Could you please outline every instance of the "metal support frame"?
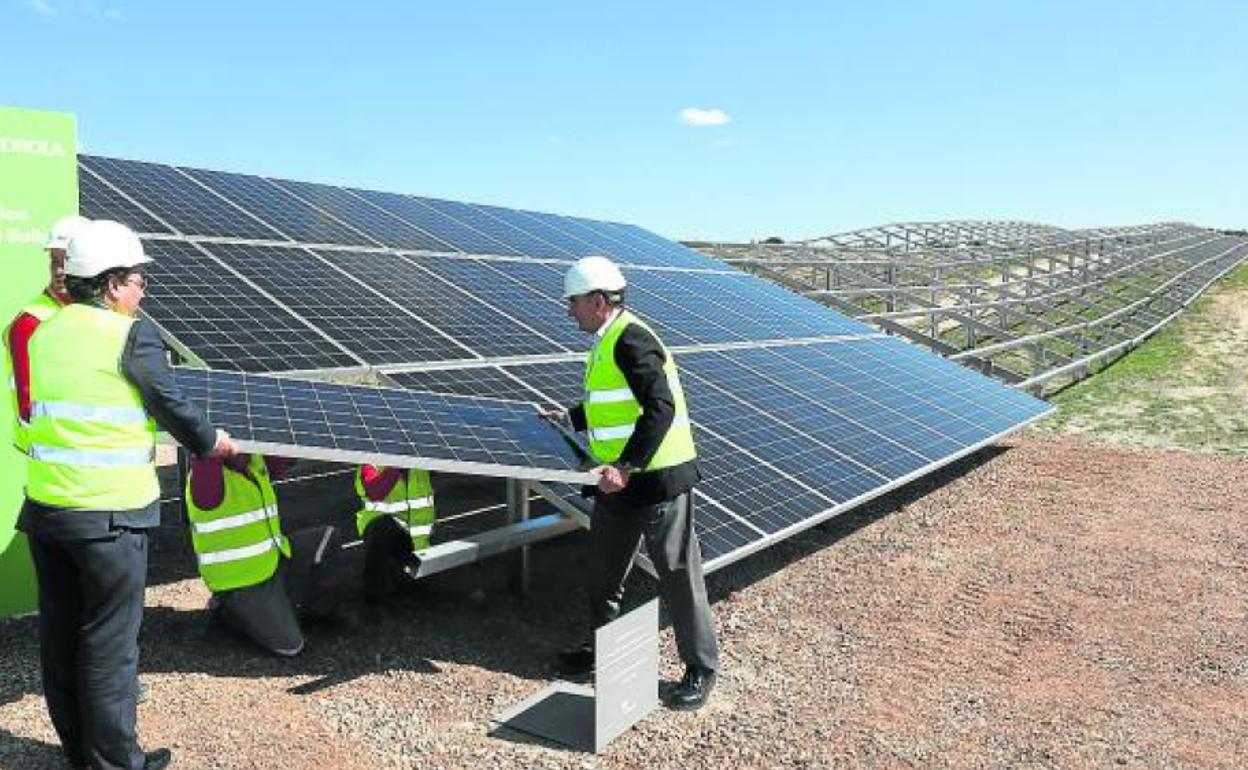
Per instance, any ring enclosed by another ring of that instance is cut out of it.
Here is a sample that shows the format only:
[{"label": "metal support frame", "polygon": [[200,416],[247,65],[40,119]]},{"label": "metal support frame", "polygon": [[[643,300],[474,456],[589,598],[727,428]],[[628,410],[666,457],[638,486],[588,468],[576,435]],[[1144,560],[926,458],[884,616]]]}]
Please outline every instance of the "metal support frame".
[{"label": "metal support frame", "polygon": [[904,222],[789,244],[689,244],[743,269],[762,276],[1013,385],[1043,394],[1066,386],[1096,370],[1086,363],[1107,360],[1133,346],[1162,319],[1169,319],[1213,281],[1248,257],[1248,239],[1180,223],[1069,231],[1029,222]]},{"label": "metal support frame", "polygon": [[[507,479],[507,497],[508,521],[511,525],[528,521],[530,516],[529,489],[528,483],[521,479]],[[526,595],[530,588],[529,546],[525,544],[518,547],[514,556],[513,590],[522,595]]]}]

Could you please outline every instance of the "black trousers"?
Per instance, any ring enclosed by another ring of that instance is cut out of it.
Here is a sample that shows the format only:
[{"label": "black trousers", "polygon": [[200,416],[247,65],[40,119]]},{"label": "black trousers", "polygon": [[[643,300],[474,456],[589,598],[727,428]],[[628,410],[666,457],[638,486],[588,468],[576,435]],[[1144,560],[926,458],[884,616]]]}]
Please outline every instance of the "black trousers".
[{"label": "black trousers", "polygon": [[404,572],[404,568],[414,562],[414,546],[411,534],[391,516],[381,516],[370,521],[363,534],[364,562],[362,577],[362,594],[366,602],[378,602],[400,590],[411,582]]},{"label": "black trousers", "polygon": [[49,713],[67,757],[73,766],[109,770],[139,770],[145,760],[136,738],[138,638],[142,618],[148,555],[147,533],[143,530],[122,530],[107,538],[88,540],[59,540],[32,535],[28,541],[36,572],[39,591],[39,632],[43,685]]},{"label": "black trousers", "polygon": [[222,624],[269,652],[282,657],[292,657],[302,652],[305,642],[299,619],[300,614],[316,617],[332,615],[341,597],[344,577],[336,567],[342,539],[333,526],[300,529],[290,535],[291,559],[282,558],[276,571],[269,579],[258,584],[218,593],[214,611]]},{"label": "black trousers", "polygon": [[667,604],[680,657],[686,664],[718,671],[718,648],[704,582],[700,549],[693,527],[692,493],[685,493],[672,500],[653,505],[634,507],[621,503],[615,495],[600,495],[595,498],[590,535],[591,572],[590,579],[591,618],[594,629],[618,617],[627,579],[640,543],[644,539],[648,554],[658,574],[660,598]]}]

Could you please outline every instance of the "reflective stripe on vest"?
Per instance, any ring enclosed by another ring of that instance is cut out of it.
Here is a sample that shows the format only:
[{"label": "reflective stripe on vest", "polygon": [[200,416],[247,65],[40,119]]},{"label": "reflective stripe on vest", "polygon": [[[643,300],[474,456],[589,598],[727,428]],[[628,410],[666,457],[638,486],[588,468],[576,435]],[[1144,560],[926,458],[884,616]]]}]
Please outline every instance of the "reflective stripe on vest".
[{"label": "reflective stripe on vest", "polygon": [[200,522],[191,522],[193,531],[197,534],[206,534],[239,527],[271,518],[276,519],[279,515],[275,504],[263,508],[213,520]]},{"label": "reflective stripe on vest", "polygon": [[[621,336],[630,325],[636,324],[658,339],[645,323],[628,311],[621,311],[590,351],[585,373],[583,405],[591,453],[598,462],[609,463],[619,459],[643,412],[615,359],[615,349]],[[674,410],[672,421],[644,471],[651,471],[673,466],[696,459],[696,452],[684,394],[675,361],[669,351],[659,342],[664,358],[663,369],[672,395]]]},{"label": "reflective stripe on vest", "polygon": [[31,459],[47,463],[84,468],[97,467],[120,468],[148,466],[154,462],[154,449],[81,450],[46,446],[39,444],[30,444],[29,451]]},{"label": "reflective stripe on vest", "polygon": [[147,418],[147,412],[141,407],[117,406],[95,406],[63,402],[43,402],[32,404],[32,418],[39,416],[87,421],[118,425],[136,422],[144,422]]},{"label": "reflective stripe on vest", "polygon": [[409,508],[421,508],[433,506],[433,496],[424,497],[414,498],[394,502],[365,500],[364,505],[365,510],[387,514],[405,513]]},{"label": "reflective stripe on vest", "polygon": [[29,452],[27,494],[32,499],[55,507],[92,510],[131,510],[144,508],[159,499],[159,488],[154,463],[156,424],[146,413],[137,389],[120,373],[122,355],[135,319],[107,309],[84,304],[74,304],[62,308],[42,322],[30,342],[32,416],[27,434]]},{"label": "reflective stripe on vest", "polygon": [[[588,430],[591,441],[600,442],[630,438],[635,429],[635,424],[625,425],[607,428],[592,428]],[[670,428],[686,427],[689,423],[687,415],[681,415],[673,418]]]},{"label": "reflective stripe on vest", "polygon": [[282,535],[276,496],[263,456],[254,454],[249,456],[246,472],[235,471],[227,465],[222,467],[223,495],[220,503],[213,509],[199,508],[191,492],[192,482],[188,477],[186,487],[186,503],[192,538],[201,576],[210,589],[216,592],[256,585],[269,579],[276,571],[282,555],[291,556],[288,540]]},{"label": "reflective stripe on vest", "polygon": [[[399,478],[383,500],[376,501],[369,498],[363,484],[361,468],[356,471],[356,490],[363,508],[356,515],[357,530],[361,538],[370,523],[381,516],[390,516],[411,535],[414,549],[418,551],[428,547],[435,518],[435,500],[429,472],[422,469],[401,470]],[[384,472],[385,468],[378,466],[377,470]]]},{"label": "reflective stripe on vest", "polygon": [[197,554],[198,563],[202,566],[209,566],[245,560],[269,552],[276,547],[275,543],[270,539],[252,545],[208,553]]}]

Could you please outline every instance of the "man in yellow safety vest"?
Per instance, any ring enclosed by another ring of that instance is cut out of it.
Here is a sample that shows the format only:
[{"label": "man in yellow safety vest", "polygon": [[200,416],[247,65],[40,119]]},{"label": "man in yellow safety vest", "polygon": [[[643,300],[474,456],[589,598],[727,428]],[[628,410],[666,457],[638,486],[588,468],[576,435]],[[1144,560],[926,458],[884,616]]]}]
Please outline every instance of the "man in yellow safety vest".
[{"label": "man in yellow safety vest", "polygon": [[135,731],[138,649],[147,563],[147,529],[160,524],[159,488],[154,459],[157,425],[196,455],[230,456],[237,450],[226,432],[214,429],[200,409],[188,401],[172,377],[158,329],[148,320],[135,317],[148,282],[141,266],[150,262],[137,235],[120,223],[100,220],[84,225],[69,242],[65,261],[66,289],[73,302],[43,321],[30,340],[31,416],[28,434],[28,484],[17,527],[27,534],[39,588],[39,629],[44,693],[51,719],[70,763],[75,767],[159,770],[172,761],[168,749],[145,752],[139,748]]},{"label": "man in yellow safety vest", "polygon": [[290,658],[302,652],[305,642],[298,616],[319,619],[331,617],[337,608],[344,579],[336,568],[342,539],[333,526],[306,527],[288,536],[283,533],[273,478],[283,476],[290,464],[286,459],[255,454],[240,454],[228,459],[198,458],[191,461],[186,487],[186,502],[192,541],[200,574],[213,595],[208,608],[215,620],[273,654]]},{"label": "man in yellow safety vest", "polygon": [[355,487],[361,506],[356,515],[356,528],[364,544],[363,593],[366,604],[378,604],[384,597],[411,585],[419,565],[418,553],[428,547],[435,518],[434,492],[429,471],[417,468],[409,469],[364,465],[357,469]]},{"label": "man in yellow safety vest", "polygon": [[[659,594],[669,607],[678,650],[687,670],[667,703],[674,709],[695,710],[706,702],[717,678],[718,649],[703,577],[700,550],[693,524],[692,489],[700,477],[688,412],[675,360],[652,330],[624,307],[625,277],[618,267],[603,256],[590,256],[575,262],[565,274],[563,295],[569,304],[568,313],[583,331],[593,336],[584,377],[584,400],[570,409],[548,412],[553,419],[568,419],[575,429],[587,432],[589,447],[600,475],[591,520],[589,586],[592,622],[595,628],[618,617],[625,584],[641,539],[659,576]],[[594,665],[592,643],[585,642],[559,656],[568,673],[582,673]]]},{"label": "man in yellow safety vest", "polygon": [[5,331],[4,341],[11,365],[14,414],[16,418],[13,435],[15,445],[24,452],[26,447],[25,437],[30,420],[29,340],[39,325],[69,301],[65,286],[65,268],[66,248],[73,236],[91,220],[75,215],[60,218],[54,225],[44,246],[49,258],[49,281],[44,290],[25,304]]}]

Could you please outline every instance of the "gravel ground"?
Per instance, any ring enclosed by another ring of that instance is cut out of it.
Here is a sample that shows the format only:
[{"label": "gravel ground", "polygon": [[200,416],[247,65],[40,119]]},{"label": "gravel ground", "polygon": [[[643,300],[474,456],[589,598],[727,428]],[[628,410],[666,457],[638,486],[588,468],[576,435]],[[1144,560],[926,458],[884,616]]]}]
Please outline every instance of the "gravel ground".
[{"label": "gravel ground", "polygon": [[[140,709],[140,732],[148,746],[172,746],[178,768],[679,768],[952,767],[963,768],[1244,767],[1248,747],[1248,629],[1244,596],[1248,565],[1248,462],[1209,455],[1109,447],[1062,436],[1028,435],[976,455],[924,481],[714,574],[709,581],[723,648],[724,671],[710,706],[693,714],[660,710],[597,755],[490,736],[489,717],[543,688],[553,676],[552,653],[577,634],[581,603],[579,535],[534,548],[534,590],[523,601],[508,592],[503,558],[436,577],[417,595],[395,605],[382,621],[311,628],[309,650],[296,661],[274,661],[204,629],[205,587],[185,574],[187,556],[177,545],[155,548],[141,667],[152,696]],[[34,621],[0,623],[0,767],[61,767],[40,694]],[[666,630],[662,674],[670,682],[680,671]],[[638,603],[651,589],[640,577],[632,591]]]}]

